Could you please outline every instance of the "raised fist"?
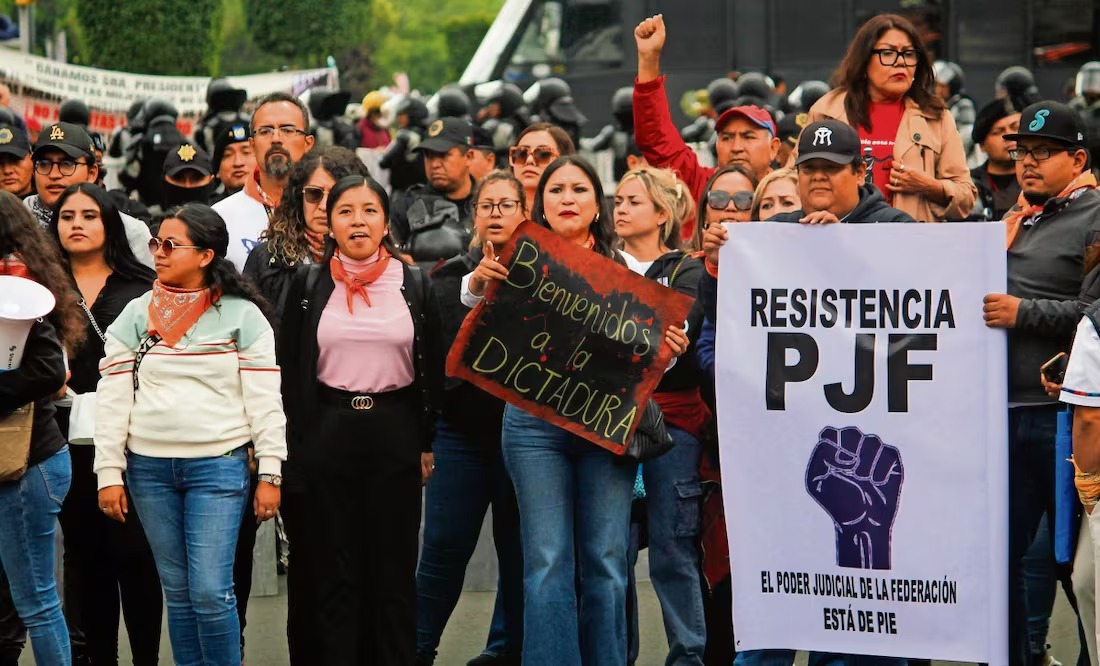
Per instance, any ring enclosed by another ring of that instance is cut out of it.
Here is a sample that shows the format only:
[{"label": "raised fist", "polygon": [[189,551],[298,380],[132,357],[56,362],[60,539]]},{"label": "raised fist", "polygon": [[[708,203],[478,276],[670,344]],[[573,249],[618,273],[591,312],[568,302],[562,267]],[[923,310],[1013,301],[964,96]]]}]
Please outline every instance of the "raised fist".
[{"label": "raised fist", "polygon": [[806,473],[807,491],[830,516],[835,525],[837,565],[843,567],[869,569],[891,569],[891,534],[898,507],[904,472],[898,448],[883,443],[877,435],[865,434],[856,427],[826,427],[819,433],[819,440],[811,456]]},{"label": "raised fist", "polygon": [[666,32],[662,14],[658,14],[639,23],[634,32],[637,49],[640,55],[660,55],[665,42]]}]

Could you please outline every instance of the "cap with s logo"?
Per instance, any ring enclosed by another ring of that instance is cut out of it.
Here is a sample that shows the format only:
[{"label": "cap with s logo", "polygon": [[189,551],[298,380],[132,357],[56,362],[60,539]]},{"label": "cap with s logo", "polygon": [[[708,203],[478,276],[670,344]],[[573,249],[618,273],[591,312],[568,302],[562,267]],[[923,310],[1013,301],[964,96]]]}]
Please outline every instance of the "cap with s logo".
[{"label": "cap with s logo", "polygon": [[1087,134],[1081,116],[1067,105],[1052,101],[1042,101],[1024,108],[1021,115],[1018,133],[1003,135],[1006,141],[1016,141],[1029,137],[1049,139],[1067,145],[1086,146],[1088,141]]}]

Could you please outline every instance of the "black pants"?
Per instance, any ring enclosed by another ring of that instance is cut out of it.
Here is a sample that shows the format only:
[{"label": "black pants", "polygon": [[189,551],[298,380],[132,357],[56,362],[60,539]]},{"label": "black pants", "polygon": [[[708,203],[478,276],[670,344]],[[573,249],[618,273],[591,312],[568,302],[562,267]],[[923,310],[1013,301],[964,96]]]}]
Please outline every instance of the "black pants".
[{"label": "black pants", "polygon": [[421,405],[417,390],[408,388],[375,396],[372,409],[357,412],[336,394],[319,408],[319,427],[307,437],[294,438],[286,475],[289,488],[284,491],[282,512],[291,546],[288,573],[288,634],[291,662],[296,666],[323,664],[327,666],[410,666],[415,663],[416,621],[416,571],[421,500],[419,435],[422,425]]},{"label": "black pants", "polygon": [[252,585],[253,561],[253,554],[259,525],[256,519],[254,508],[254,502],[257,484],[257,480],[254,475],[251,479],[251,489],[239,531],[233,571],[234,591],[237,601],[237,606],[241,635],[242,655],[245,642],[246,613]]},{"label": "black pants", "polygon": [[97,480],[92,470],[94,451],[92,446],[70,446],[73,472],[71,488],[63,504],[59,518],[64,538],[65,554],[65,603],[67,614],[75,618],[85,638],[85,653],[92,666],[116,666],[118,662],[118,634],[120,614],[125,620],[135,666],[155,666],[158,662],[161,633],[162,599],[160,582],[153,557],[132,501],[124,524],[106,517],[98,508]]},{"label": "black pants", "polygon": [[18,666],[19,657],[26,643],[27,637],[26,630],[13,603],[7,578],[0,566],[0,666]]}]

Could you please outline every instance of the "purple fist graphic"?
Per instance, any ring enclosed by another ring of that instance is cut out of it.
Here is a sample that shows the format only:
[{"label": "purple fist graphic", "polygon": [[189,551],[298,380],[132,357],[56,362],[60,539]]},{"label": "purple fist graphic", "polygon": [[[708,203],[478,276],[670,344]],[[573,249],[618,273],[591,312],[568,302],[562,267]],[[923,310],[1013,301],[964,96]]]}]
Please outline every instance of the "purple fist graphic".
[{"label": "purple fist graphic", "polygon": [[837,564],[842,567],[868,569],[891,569],[891,534],[898,507],[904,472],[898,448],[883,443],[877,435],[864,433],[856,427],[826,427],[819,433],[819,440],[811,456],[806,473],[807,491],[832,519],[835,527]]}]

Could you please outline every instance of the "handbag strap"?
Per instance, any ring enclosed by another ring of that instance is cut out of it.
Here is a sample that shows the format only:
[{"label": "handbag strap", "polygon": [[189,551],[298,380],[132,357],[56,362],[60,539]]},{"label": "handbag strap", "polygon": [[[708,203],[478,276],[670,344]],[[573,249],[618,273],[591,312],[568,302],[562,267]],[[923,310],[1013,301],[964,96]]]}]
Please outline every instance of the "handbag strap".
[{"label": "handbag strap", "polygon": [[160,335],[154,333],[145,338],[140,344],[134,360],[133,377],[133,383],[135,394],[139,386],[139,367],[146,353],[162,340]]},{"label": "handbag strap", "polygon": [[86,303],[82,296],[78,301],[78,303],[85,313],[96,333],[103,342],[106,342],[106,336],[99,326],[95,318]]}]

